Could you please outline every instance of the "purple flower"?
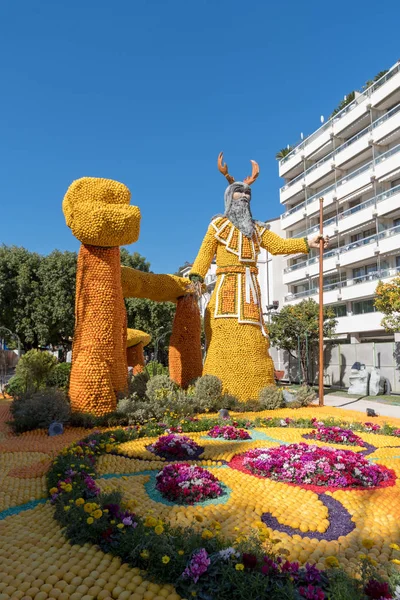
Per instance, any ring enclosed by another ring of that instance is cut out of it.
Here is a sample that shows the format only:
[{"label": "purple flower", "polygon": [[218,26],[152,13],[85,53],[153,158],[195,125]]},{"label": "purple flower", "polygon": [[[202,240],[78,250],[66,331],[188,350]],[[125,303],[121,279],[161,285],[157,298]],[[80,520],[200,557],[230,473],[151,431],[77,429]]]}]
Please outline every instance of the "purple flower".
[{"label": "purple flower", "polygon": [[203,548],[193,554],[188,565],[182,574],[182,578],[191,578],[196,584],[200,576],[206,572],[211,561],[210,562],[207,551]]}]

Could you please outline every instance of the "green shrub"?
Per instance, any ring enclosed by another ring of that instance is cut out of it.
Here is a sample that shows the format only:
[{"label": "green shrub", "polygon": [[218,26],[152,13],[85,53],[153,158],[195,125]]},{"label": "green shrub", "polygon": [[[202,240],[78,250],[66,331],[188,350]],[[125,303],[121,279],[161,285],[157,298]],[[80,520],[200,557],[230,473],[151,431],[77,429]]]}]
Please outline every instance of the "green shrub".
[{"label": "green shrub", "polygon": [[25,395],[26,391],[25,387],[25,380],[19,376],[15,375],[11,377],[6,386],[6,392],[14,398],[19,398]]},{"label": "green shrub", "polygon": [[13,417],[11,424],[15,432],[20,433],[41,428],[48,428],[51,423],[55,421],[63,423],[67,422],[70,416],[70,405],[64,392],[53,388],[49,388],[37,392],[28,398],[15,399],[11,404],[10,410]]},{"label": "green shrub", "polygon": [[294,403],[300,407],[304,407],[308,406],[315,401],[316,397],[317,397],[316,393],[313,388],[306,385],[302,385],[296,393]]},{"label": "green shrub", "polygon": [[49,387],[54,387],[65,390],[68,390],[70,374],[71,370],[71,363],[62,362],[57,364],[50,374],[46,382]]},{"label": "green shrub", "polygon": [[258,400],[250,400],[246,402],[238,402],[234,409],[237,412],[259,412],[266,409],[265,408]]},{"label": "green shrub", "polygon": [[130,375],[128,385],[128,394],[131,395],[136,394],[140,398],[144,398],[146,395],[146,390],[147,384],[150,378],[147,372],[144,371],[135,375]]},{"label": "green shrub", "polygon": [[285,405],[283,395],[283,391],[279,388],[273,385],[271,385],[262,389],[259,394],[259,402],[263,410],[273,410],[281,408]]},{"label": "green shrub", "polygon": [[16,375],[21,382],[23,389],[23,393],[31,395],[40,389],[45,387],[47,381],[50,377],[57,364],[57,359],[52,355],[46,351],[30,350],[19,359],[16,369]]},{"label": "green shrub", "polygon": [[166,375],[157,375],[149,379],[146,388],[146,394],[150,401],[160,401],[166,399],[174,400],[178,390],[178,386]]},{"label": "green shrub", "polygon": [[225,407],[221,405],[222,389],[222,382],[218,377],[211,375],[204,375],[196,380],[195,385],[195,389],[194,400],[200,411],[215,411]]},{"label": "green shrub", "polygon": [[145,368],[147,373],[148,373],[149,377],[154,377],[157,375],[169,375],[169,368],[156,361],[151,361],[149,362],[148,362]]}]

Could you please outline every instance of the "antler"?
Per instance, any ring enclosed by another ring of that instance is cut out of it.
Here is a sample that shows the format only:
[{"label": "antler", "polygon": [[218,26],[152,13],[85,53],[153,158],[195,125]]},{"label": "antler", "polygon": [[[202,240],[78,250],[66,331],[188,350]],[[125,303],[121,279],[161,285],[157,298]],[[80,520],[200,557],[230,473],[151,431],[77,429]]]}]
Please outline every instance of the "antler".
[{"label": "antler", "polygon": [[234,183],[235,179],[228,173],[228,167],[227,163],[223,164],[223,152],[221,152],[218,157],[218,168],[221,173],[225,176],[229,183],[230,184]]},{"label": "antler", "polygon": [[252,166],[252,174],[244,179],[244,183],[248,184],[246,185],[251,185],[257,178],[259,174],[259,166],[257,162],[253,160],[251,160]]}]

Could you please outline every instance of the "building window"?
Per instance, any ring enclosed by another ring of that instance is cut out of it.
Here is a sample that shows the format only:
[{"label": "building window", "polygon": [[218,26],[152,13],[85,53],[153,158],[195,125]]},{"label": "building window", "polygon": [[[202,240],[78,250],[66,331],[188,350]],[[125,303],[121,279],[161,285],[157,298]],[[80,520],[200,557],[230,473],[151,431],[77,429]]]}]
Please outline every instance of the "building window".
[{"label": "building window", "polygon": [[338,305],[334,305],[327,307],[330,308],[332,310],[336,318],[337,317],[343,317],[347,316],[347,309],[346,304],[336,304]]},{"label": "building window", "polygon": [[400,218],[396,218],[395,220],[394,218],[393,225],[395,227],[400,226]]},{"label": "building window", "polygon": [[376,312],[376,309],[374,305],[374,299],[370,299],[368,300],[353,302],[352,305],[352,311],[354,315],[364,314],[374,312]]},{"label": "building window", "polygon": [[400,256],[397,256],[396,259],[396,267],[398,271],[400,268]]},{"label": "building window", "polygon": [[377,272],[378,268],[377,267],[377,263],[372,263],[368,265],[353,269],[353,279],[355,279],[359,281],[365,281],[373,278],[367,276]]}]

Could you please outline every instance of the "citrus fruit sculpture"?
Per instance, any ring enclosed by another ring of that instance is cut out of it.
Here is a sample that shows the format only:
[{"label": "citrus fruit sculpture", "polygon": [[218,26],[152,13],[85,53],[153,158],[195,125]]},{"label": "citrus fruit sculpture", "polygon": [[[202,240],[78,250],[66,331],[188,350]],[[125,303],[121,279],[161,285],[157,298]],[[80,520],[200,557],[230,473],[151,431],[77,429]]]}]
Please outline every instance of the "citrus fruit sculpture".
[{"label": "citrus fruit sculpture", "polygon": [[[158,301],[174,301],[185,294],[188,280],[172,275],[162,275],[143,272],[127,267],[120,267],[120,246],[135,242],[139,236],[141,215],[138,207],[130,204],[130,191],[124,184],[108,179],[85,177],[72,182],[63,200],[63,210],[66,222],[75,237],[82,242],[78,258],[76,289],[75,328],[69,394],[73,411],[88,412],[98,416],[115,411],[117,394],[127,389],[127,335],[124,297],[134,297],[147,298]],[[143,346],[150,338],[142,332],[132,330],[130,334],[128,355],[131,366],[138,372],[143,365]]]}]

